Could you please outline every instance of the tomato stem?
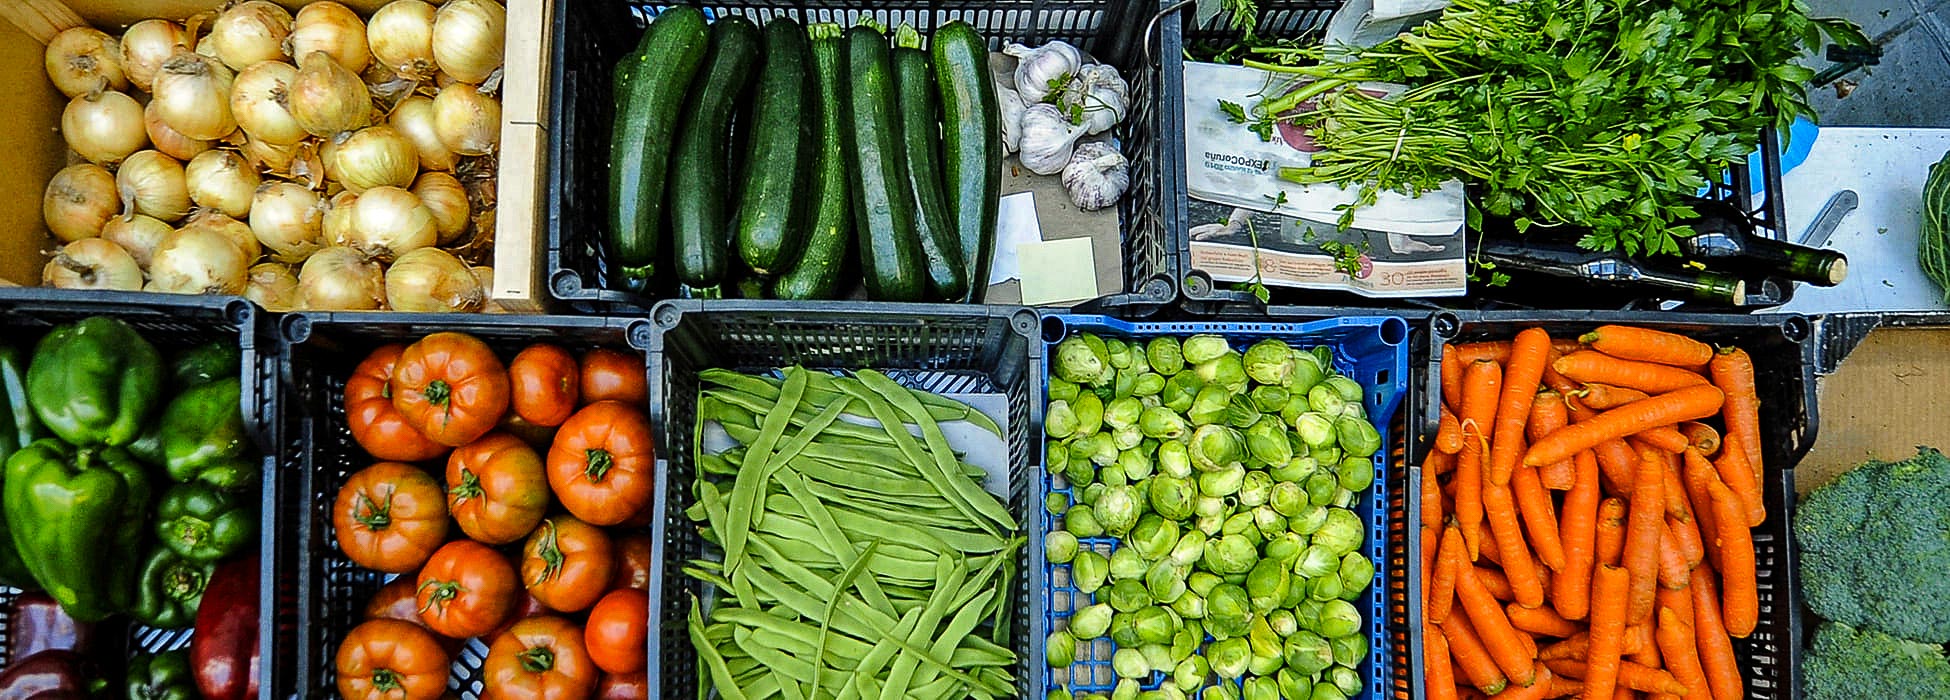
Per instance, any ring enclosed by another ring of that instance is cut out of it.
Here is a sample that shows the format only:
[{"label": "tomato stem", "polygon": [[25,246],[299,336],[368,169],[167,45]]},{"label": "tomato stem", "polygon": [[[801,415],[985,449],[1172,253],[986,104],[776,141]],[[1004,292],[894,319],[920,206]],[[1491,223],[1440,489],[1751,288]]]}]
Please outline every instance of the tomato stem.
[{"label": "tomato stem", "polygon": [[395,691],[402,690],[399,674],[390,669],[381,668],[372,670],[371,677],[374,689],[389,693]]},{"label": "tomato stem", "polygon": [[449,490],[452,497],[452,505],[457,506],[471,498],[482,495],[484,491],[480,484],[480,477],[471,470],[464,467],[461,470],[461,482]]},{"label": "tomato stem", "polygon": [[524,670],[530,673],[546,673],[554,668],[555,653],[548,646],[536,646],[526,650],[517,656],[520,661]]},{"label": "tomato stem", "polygon": [[609,469],[613,466],[614,460],[611,454],[606,450],[599,448],[586,450],[586,465],[585,474],[591,482],[601,482]]},{"label": "tomato stem", "polygon": [[447,409],[451,396],[451,386],[444,380],[434,380],[427,385],[423,393],[430,405]]},{"label": "tomato stem", "polygon": [[565,561],[565,557],[560,549],[557,530],[553,519],[544,519],[542,525],[542,531],[536,547],[536,555],[546,564],[532,585],[539,585],[557,577],[560,573]]},{"label": "tomato stem", "polygon": [[423,615],[433,608],[440,608],[443,613],[446,603],[454,599],[464,590],[460,583],[456,581],[430,581],[421,585],[419,590],[423,592],[430,588],[433,589],[425,604],[416,611]]},{"label": "tomato stem", "polygon": [[391,501],[389,496],[384,502],[374,500],[364,491],[357,494],[354,504],[353,519],[362,526],[369,530],[378,531],[388,528],[391,523],[390,512]]}]

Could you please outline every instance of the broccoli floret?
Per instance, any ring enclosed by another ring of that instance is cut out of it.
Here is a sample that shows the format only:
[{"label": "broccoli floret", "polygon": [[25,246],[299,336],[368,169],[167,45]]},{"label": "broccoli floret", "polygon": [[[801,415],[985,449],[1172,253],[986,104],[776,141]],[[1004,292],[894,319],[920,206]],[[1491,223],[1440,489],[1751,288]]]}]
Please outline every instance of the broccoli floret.
[{"label": "broccoli floret", "polygon": [[1803,664],[1803,688],[1806,700],[1855,700],[1861,698],[1920,700],[1950,700],[1950,661],[1937,646],[1901,639],[1870,630],[1858,630],[1842,623],[1826,622],[1818,629]]},{"label": "broccoli floret", "polygon": [[1902,462],[1870,462],[1842,475],[1832,483],[1812,492],[1800,505],[1793,524],[1799,542],[1802,589],[1809,608],[1823,618],[1908,639],[1939,644],[1950,642],[1950,460],[1936,449],[1919,447],[1917,457]]}]

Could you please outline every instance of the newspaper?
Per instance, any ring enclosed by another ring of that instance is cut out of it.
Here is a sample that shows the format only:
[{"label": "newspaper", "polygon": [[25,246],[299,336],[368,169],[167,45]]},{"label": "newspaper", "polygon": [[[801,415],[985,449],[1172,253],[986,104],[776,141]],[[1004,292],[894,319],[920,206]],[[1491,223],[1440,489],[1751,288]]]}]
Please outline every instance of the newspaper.
[{"label": "newspaper", "polygon": [[1192,199],[1188,204],[1191,219],[1190,264],[1219,282],[1242,283],[1256,281],[1269,286],[1345,291],[1376,298],[1459,296],[1467,292],[1466,240],[1460,227],[1445,235],[1416,235],[1355,228],[1341,231],[1331,222],[1316,222]]}]

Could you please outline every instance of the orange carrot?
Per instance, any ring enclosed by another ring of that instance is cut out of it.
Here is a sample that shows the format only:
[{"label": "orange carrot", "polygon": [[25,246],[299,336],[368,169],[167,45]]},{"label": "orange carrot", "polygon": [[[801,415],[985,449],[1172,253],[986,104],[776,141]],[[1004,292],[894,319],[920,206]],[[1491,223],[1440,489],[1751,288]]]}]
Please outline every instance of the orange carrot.
[{"label": "orange carrot", "polygon": [[[1590,606],[1591,627],[1589,653],[1587,657],[1588,669],[1583,662],[1575,673],[1566,668],[1560,668],[1557,673],[1582,678],[1585,682],[1585,698],[1610,698],[1617,687],[1622,663],[1622,654],[1629,575],[1624,569],[1601,563],[1593,573],[1593,599]],[[1548,662],[1559,663],[1571,660]]]},{"label": "orange carrot", "polygon": [[1652,427],[1705,417],[1718,411],[1722,402],[1721,391],[1709,385],[1699,385],[1676,390],[1610,410],[1581,423],[1575,423],[1552,433],[1530,448],[1524,459],[1524,464],[1539,465],[1548,464],[1593,447],[1607,440],[1633,434]]},{"label": "orange carrot", "polygon": [[1711,567],[1705,564],[1694,569],[1692,584],[1688,587],[1693,594],[1696,634],[1700,657],[1714,700],[1738,700],[1744,697],[1744,684],[1735,653],[1722,621],[1720,609],[1721,603]]},{"label": "orange carrot", "polygon": [[[1757,485],[1758,481],[1742,449],[1726,449],[1714,463],[1721,479],[1740,500],[1743,507],[1743,518],[1749,527],[1755,527],[1764,522],[1766,513],[1761,494]],[[1734,439],[1731,444],[1738,448],[1743,448],[1747,437],[1743,435]]]},{"label": "orange carrot", "polygon": [[1583,385],[1584,393],[1579,399],[1588,407],[1600,411],[1613,408],[1642,399],[1647,398],[1647,394],[1639,390],[1599,383]]},{"label": "orange carrot", "polygon": [[1495,599],[1507,602],[1515,600],[1515,595],[1507,578],[1503,572],[1497,569],[1475,566],[1473,569],[1479,582],[1488,590]]},{"label": "orange carrot", "polygon": [[1711,497],[1716,524],[1714,546],[1719,553],[1717,561],[1722,579],[1723,593],[1722,611],[1723,623],[1730,637],[1744,638],[1750,635],[1757,625],[1758,608],[1755,552],[1750,530],[1741,520],[1740,500],[1726,485],[1710,483]]},{"label": "orange carrot", "polygon": [[1420,547],[1420,569],[1417,573],[1419,586],[1416,588],[1423,596],[1420,601],[1424,610],[1428,608],[1432,574],[1435,570],[1441,530],[1432,526],[1419,527]]},{"label": "orange carrot", "polygon": [[1463,377],[1465,364],[1453,344],[1444,344],[1440,379],[1443,404],[1452,411],[1459,410],[1462,400]]},{"label": "orange carrot", "polygon": [[1519,632],[1512,626],[1503,609],[1478,580],[1473,569],[1467,569],[1458,577],[1457,586],[1458,599],[1485,647],[1509,680],[1518,685],[1529,686],[1535,679],[1534,652],[1526,647]]},{"label": "orange carrot", "polygon": [[1662,607],[1659,613],[1659,622],[1655,635],[1667,668],[1677,681],[1687,689],[1684,695],[1701,700],[1710,697],[1710,688],[1701,663],[1692,625],[1676,611],[1668,607]]},{"label": "orange carrot", "polygon": [[1437,451],[1453,455],[1460,451],[1463,445],[1463,439],[1460,422],[1445,405],[1439,412],[1439,426],[1435,441],[1435,447]]},{"label": "orange carrot", "polygon": [[1622,562],[1630,577],[1627,601],[1627,621],[1633,624],[1643,623],[1651,618],[1658,577],[1658,552],[1660,540],[1660,529],[1664,516],[1663,481],[1663,458],[1651,450],[1641,450],[1639,470],[1635,474],[1635,488],[1630,499]]},{"label": "orange carrot", "polygon": [[1492,657],[1470,623],[1467,615],[1455,615],[1439,624],[1455,666],[1477,690],[1487,693],[1501,692],[1507,685],[1507,679],[1503,671]]},{"label": "orange carrot", "polygon": [[1596,457],[1589,451],[1578,453],[1574,461],[1578,468],[1575,483],[1565,497],[1561,514],[1560,534],[1565,553],[1565,567],[1552,579],[1552,603],[1559,614],[1567,619],[1580,620],[1585,618],[1590,599],[1589,588],[1592,567],[1595,560],[1595,537],[1600,497]]},{"label": "orange carrot", "polygon": [[1678,453],[1690,445],[1690,440],[1673,426],[1669,425],[1647,429],[1631,436],[1634,440],[1669,453]]},{"label": "orange carrot", "polygon": [[1623,499],[1612,497],[1601,502],[1598,512],[1595,531],[1595,564],[1618,565],[1621,561],[1626,538],[1627,522],[1627,505]]},{"label": "orange carrot", "polygon": [[1496,539],[1499,561],[1512,586],[1517,602],[1528,607],[1541,606],[1544,602],[1544,591],[1532,553],[1523,536],[1516,504],[1509,485],[1484,484],[1482,488],[1486,519]]},{"label": "orange carrot", "polygon": [[1539,328],[1530,328],[1519,332],[1511,345],[1510,357],[1505,370],[1493,434],[1488,474],[1489,483],[1501,485],[1508,483],[1523,451],[1523,438],[1544,367],[1548,362],[1551,349],[1549,334]]},{"label": "orange carrot", "polygon": [[1562,571],[1566,564],[1564,551],[1552,498],[1543,486],[1537,468],[1522,466],[1513,475],[1510,485],[1531,542],[1535,548],[1538,558],[1552,571]]},{"label": "orange carrot", "polygon": [[1663,453],[1664,465],[1662,472],[1663,492],[1667,517],[1673,519],[1688,520],[1692,518],[1688,494],[1683,485],[1679,472],[1683,459],[1680,453]]},{"label": "orange carrot", "polygon": [[1479,556],[1479,561],[1484,562],[1493,567],[1501,576],[1502,558],[1493,529],[1487,527],[1480,530],[1481,544],[1480,550],[1476,552]]},{"label": "orange carrot", "polygon": [[[1711,484],[1720,482],[1715,469],[1695,449],[1683,453],[1684,465],[1682,479],[1693,514],[1694,529],[1703,539],[1715,536],[1717,528],[1711,505]],[[1712,555],[1712,551],[1708,549],[1707,554]]]},{"label": "orange carrot", "polygon": [[1519,686],[1506,688],[1503,692],[1493,696],[1494,700],[1541,700],[1547,697],[1551,687],[1551,682],[1555,677],[1548,669],[1539,667],[1537,671],[1537,675],[1533,683],[1528,686]]},{"label": "orange carrot", "polygon": [[1424,686],[1428,692],[1427,700],[1448,700],[1456,697],[1455,686],[1456,682],[1454,664],[1446,637],[1432,624],[1425,622],[1423,627],[1424,635]]},{"label": "orange carrot", "polygon": [[1428,453],[1425,457],[1423,464],[1424,475],[1432,481],[1436,477],[1448,474],[1453,471],[1459,456],[1453,454],[1443,453],[1439,449]]},{"label": "orange carrot", "polygon": [[[1583,661],[1589,656],[1589,631],[1580,631],[1559,642],[1550,645],[1540,650],[1539,660],[1570,659]],[[1640,652],[1646,644],[1650,643],[1649,637],[1630,633],[1633,628],[1627,627],[1627,633],[1622,637],[1621,654],[1632,654]]]},{"label": "orange carrot", "polygon": [[1459,453],[1455,479],[1458,489],[1455,501],[1455,511],[1465,541],[1474,560],[1481,550],[1480,542],[1484,511],[1481,489],[1489,448],[1490,431],[1493,427],[1502,377],[1501,366],[1486,360],[1471,363],[1465,376],[1464,399],[1459,415],[1465,443]]},{"label": "orange carrot", "polygon": [[1706,344],[1677,334],[1645,328],[1615,325],[1605,325],[1580,337],[1580,341],[1605,354],[1619,358],[1696,369],[1706,365],[1713,355],[1713,349]]},{"label": "orange carrot", "polygon": [[[1615,686],[1642,692],[1683,694],[1688,689],[1665,670],[1630,661],[1621,660],[1615,672]],[[1546,662],[1546,667],[1555,673],[1576,678],[1581,676],[1589,689],[1596,682],[1603,682],[1591,677],[1597,672],[1592,667],[1597,662],[1595,657],[1590,663],[1573,659],[1559,659]]]},{"label": "orange carrot", "polygon": [[1711,426],[1697,421],[1686,421],[1678,424],[1678,431],[1687,437],[1691,446],[1699,450],[1706,455],[1712,455],[1719,450],[1723,442],[1720,433]]},{"label": "orange carrot", "polygon": [[1581,625],[1561,617],[1549,608],[1527,608],[1513,602],[1505,607],[1505,611],[1513,626],[1520,630],[1548,637],[1565,638],[1575,634],[1582,629]]},{"label": "orange carrot", "polygon": [[1759,404],[1752,360],[1744,350],[1736,347],[1727,347],[1719,350],[1708,365],[1714,384],[1728,395],[1722,416],[1726,428],[1725,441],[1738,440],[1745,451],[1748,463],[1756,473],[1760,473],[1763,462],[1758,421]]},{"label": "orange carrot", "polygon": [[1575,460],[1562,460],[1555,463],[1538,468],[1539,482],[1542,487],[1550,491],[1567,491],[1575,484],[1576,472]]},{"label": "orange carrot", "polygon": [[1567,678],[1557,674],[1553,674],[1548,692],[1545,697],[1550,698],[1569,697],[1581,694],[1583,689],[1583,682],[1578,680]]},{"label": "orange carrot", "polygon": [[[1530,417],[1525,427],[1525,439],[1534,442],[1550,432],[1569,424],[1568,410],[1562,395],[1551,389],[1545,388],[1539,392],[1533,401]],[[1545,488],[1552,490],[1567,490],[1572,487],[1575,477],[1575,466],[1572,460],[1561,460],[1540,468],[1540,481]]]},{"label": "orange carrot", "polygon": [[1432,622],[1441,623],[1447,619],[1455,599],[1455,585],[1462,569],[1469,566],[1466,550],[1459,531],[1455,523],[1450,523],[1444,529],[1437,552],[1436,569],[1429,582],[1425,615]]},{"label": "orange carrot", "polygon": [[1657,578],[1661,586],[1671,589],[1684,588],[1690,581],[1691,565],[1687,560],[1669,523],[1669,519],[1661,518],[1658,524],[1659,534]]},{"label": "orange carrot", "polygon": [[1421,525],[1439,528],[1443,526],[1445,518],[1439,480],[1436,475],[1426,472],[1428,464],[1424,463],[1425,472],[1420,476],[1420,509]]},{"label": "orange carrot", "polygon": [[1454,350],[1462,364],[1466,366],[1472,362],[1483,361],[1491,361],[1500,365],[1508,362],[1511,352],[1511,341],[1482,341],[1461,344],[1453,346]]},{"label": "orange carrot", "polygon": [[1650,394],[1662,394],[1690,386],[1708,384],[1707,379],[1695,372],[1673,366],[1619,359],[1592,351],[1581,351],[1566,355],[1553,364],[1554,369],[1568,379],[1585,384],[1605,384],[1638,390]]},{"label": "orange carrot", "polygon": [[1604,480],[1609,485],[1608,492],[1618,494],[1629,494],[1633,486],[1633,475],[1637,467],[1637,453],[1623,439],[1612,439],[1600,443],[1592,448],[1598,461]]},{"label": "orange carrot", "polygon": [[1657,597],[1658,606],[1673,611],[1681,621],[1685,622],[1689,627],[1693,624],[1693,611],[1692,594],[1690,590],[1690,569],[1689,572],[1688,586],[1676,589],[1661,588]]},{"label": "orange carrot", "polygon": [[[1625,661],[1651,669],[1663,669],[1664,666],[1659,647],[1655,643],[1645,644],[1636,652],[1628,652],[1625,656]],[[1655,635],[1654,625],[1656,621],[1656,617],[1643,624],[1631,626],[1626,633],[1628,637],[1635,636],[1651,638]]]}]

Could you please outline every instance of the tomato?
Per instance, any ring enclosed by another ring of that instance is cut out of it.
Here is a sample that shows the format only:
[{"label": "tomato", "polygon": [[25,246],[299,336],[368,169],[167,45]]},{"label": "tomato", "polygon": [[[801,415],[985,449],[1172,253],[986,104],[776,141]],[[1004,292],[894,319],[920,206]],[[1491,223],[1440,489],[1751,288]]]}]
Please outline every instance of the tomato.
[{"label": "tomato", "polygon": [[616,401],[601,401],[581,409],[562,426],[549,452],[547,462],[549,484],[564,507],[582,521],[604,526],[619,524],[638,514],[651,501],[654,479],[654,444],[649,422],[641,410]]},{"label": "tomato", "polygon": [[369,601],[363,612],[363,620],[390,619],[408,622],[424,627],[425,623],[419,616],[416,595],[416,576],[402,576],[380,588]]},{"label": "tomato", "polygon": [[599,673],[585,649],[582,630],[572,622],[557,616],[539,616],[520,621],[492,642],[483,668],[484,698],[488,700],[575,699],[586,698],[596,690]]},{"label": "tomato", "polygon": [[506,368],[485,343],[469,335],[451,332],[429,334],[403,351],[392,377],[393,402],[407,423],[435,442],[452,447],[465,445],[491,430],[500,420],[509,405],[510,381]]},{"label": "tomato", "polygon": [[438,481],[419,467],[396,462],[381,462],[352,475],[338,492],[333,509],[333,525],[340,549],[353,562],[363,567],[389,573],[405,573],[420,567],[445,540],[449,523],[445,498]]},{"label": "tomato", "polygon": [[413,462],[429,460],[443,455],[448,448],[431,440],[409,425],[394,405],[389,386],[395,366],[404,349],[403,345],[393,344],[377,349],[358,365],[346,383],[344,403],[348,425],[355,441],[370,454],[379,460]]},{"label": "tomato", "polygon": [[499,626],[513,609],[515,594],[519,589],[514,568],[502,554],[482,544],[469,540],[457,540],[442,547],[428,562],[417,579],[417,597],[420,613],[431,630],[456,639],[483,635]]},{"label": "tomato", "polygon": [[526,542],[521,563],[521,577],[529,593],[544,605],[559,612],[576,612],[587,608],[598,600],[606,590],[613,573],[614,548],[608,536],[600,529],[569,516],[558,515],[544,520]]},{"label": "tomato", "polygon": [[552,611],[542,604],[531,594],[524,590],[519,595],[514,611],[503,624],[490,633],[483,636],[484,642],[490,642],[498,637],[517,622],[531,617],[552,614]]},{"label": "tomato", "polygon": [[594,349],[585,354],[582,361],[580,395],[584,405],[606,400],[614,400],[641,407],[647,405],[648,393],[646,378],[646,364],[642,356],[606,349]]},{"label": "tomato", "polygon": [[497,427],[498,430],[514,435],[535,449],[545,452],[552,442],[557,430],[555,426],[539,426],[528,422],[511,411],[504,415]]},{"label": "tomato", "polygon": [[350,700],[435,700],[445,692],[451,658],[431,632],[410,623],[388,618],[366,621],[352,629],[341,643],[336,656],[337,687],[341,697]]},{"label": "tomato", "polygon": [[609,592],[591,609],[586,626],[585,638],[591,658],[603,670],[610,673],[628,673],[642,671],[646,667],[647,631],[649,620],[647,592],[633,589],[622,589]]},{"label": "tomato", "polygon": [[629,674],[603,674],[594,700],[647,700],[650,696],[646,671],[640,671]]},{"label": "tomato", "polygon": [[512,411],[529,423],[541,426],[556,426],[568,419],[578,405],[581,387],[580,371],[574,357],[558,346],[547,344],[536,344],[523,349],[509,365],[512,387]]},{"label": "tomato", "polygon": [[546,474],[541,456],[521,440],[507,433],[493,432],[454,451],[449,459],[446,474],[449,510],[464,533],[472,539],[491,545],[505,544],[526,537],[543,518],[549,502]]},{"label": "tomato", "polygon": [[609,587],[611,589],[629,588],[648,591],[649,585],[651,562],[653,549],[651,536],[641,533],[637,533],[615,538],[615,558],[614,575]]}]

